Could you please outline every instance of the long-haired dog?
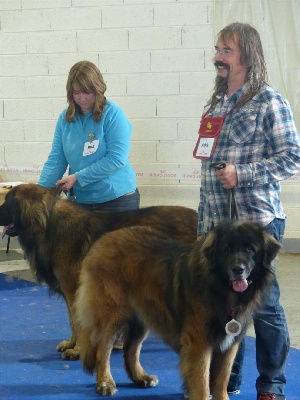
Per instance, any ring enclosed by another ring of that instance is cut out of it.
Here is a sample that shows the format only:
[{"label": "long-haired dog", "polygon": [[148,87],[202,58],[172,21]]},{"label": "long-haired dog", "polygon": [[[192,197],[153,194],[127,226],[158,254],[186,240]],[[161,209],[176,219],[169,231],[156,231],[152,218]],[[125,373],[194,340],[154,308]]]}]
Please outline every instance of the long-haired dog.
[{"label": "long-haired dog", "polygon": [[51,293],[55,293],[63,296],[67,304],[72,332],[71,338],[58,344],[57,349],[63,352],[62,356],[66,359],[78,359],[77,332],[73,312],[73,304],[83,260],[93,243],[105,233],[119,228],[137,225],[152,226],[169,236],[184,243],[191,243],[196,240],[197,222],[197,211],[188,208],[179,206],[153,206],[132,211],[118,212],[90,212],[82,209],[77,204],[58,196],[56,189],[47,189],[35,184],[21,184],[10,190],[6,195],[4,204],[0,206],[0,226],[8,226],[6,233],[13,236],[18,235],[18,239],[33,272],[39,282],[47,284]]},{"label": "long-haired dog", "polygon": [[85,371],[90,372],[97,371],[97,391],[104,396],[116,393],[116,385],[111,374],[109,360],[115,338],[121,326],[127,325],[124,349],[125,368],[131,380],[141,387],[155,386],[158,382],[157,377],[146,373],[139,361],[140,350],[149,328],[161,336],[180,355],[180,369],[186,391],[190,400],[208,400],[210,392],[215,400],[228,400],[227,386],[233,361],[239,344],[245,334],[247,327],[260,304],[264,293],[273,277],[272,262],[280,248],[280,244],[260,226],[249,222],[226,222],[219,225],[208,236],[203,244],[184,245],[170,239],[153,229],[142,227],[125,228],[106,234],[94,244],[83,262],[78,293],[75,303],[78,321],[83,331],[80,337],[81,360]]}]

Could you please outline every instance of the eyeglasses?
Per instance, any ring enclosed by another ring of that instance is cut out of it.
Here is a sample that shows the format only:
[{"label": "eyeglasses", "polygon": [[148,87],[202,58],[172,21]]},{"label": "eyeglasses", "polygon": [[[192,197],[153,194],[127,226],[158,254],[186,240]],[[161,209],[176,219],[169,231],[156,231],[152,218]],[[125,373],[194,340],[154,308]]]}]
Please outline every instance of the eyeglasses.
[{"label": "eyeglasses", "polygon": [[224,57],[228,57],[228,58],[232,56],[232,55],[237,52],[230,49],[226,49],[222,50],[218,49],[220,48],[214,47],[214,54],[215,56],[219,55],[223,55]]}]

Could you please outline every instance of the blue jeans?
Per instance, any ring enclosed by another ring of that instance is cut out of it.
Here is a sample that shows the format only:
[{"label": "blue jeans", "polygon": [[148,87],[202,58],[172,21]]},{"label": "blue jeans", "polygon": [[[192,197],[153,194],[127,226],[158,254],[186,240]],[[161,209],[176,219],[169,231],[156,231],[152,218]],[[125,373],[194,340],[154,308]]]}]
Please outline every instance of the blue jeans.
[{"label": "blue jeans", "polygon": [[134,192],[125,195],[110,201],[102,203],[92,204],[86,204],[78,203],[78,205],[86,210],[93,211],[109,211],[114,212],[121,211],[134,210],[139,208],[140,202],[140,194],[137,188]]},{"label": "blue jeans", "polygon": [[[279,394],[283,395],[286,382],[285,368],[290,344],[289,335],[284,311],[279,302],[280,296],[280,290],[276,276],[269,289],[264,302],[254,319],[254,325],[256,336],[256,362],[259,375],[256,381],[256,389],[258,394],[265,392]],[[244,340],[240,345],[236,358],[234,362],[230,379],[228,385],[228,390],[238,390],[241,384],[243,362],[245,347]],[[264,228],[276,239],[282,244],[285,225],[285,220],[275,218],[270,224]]]}]

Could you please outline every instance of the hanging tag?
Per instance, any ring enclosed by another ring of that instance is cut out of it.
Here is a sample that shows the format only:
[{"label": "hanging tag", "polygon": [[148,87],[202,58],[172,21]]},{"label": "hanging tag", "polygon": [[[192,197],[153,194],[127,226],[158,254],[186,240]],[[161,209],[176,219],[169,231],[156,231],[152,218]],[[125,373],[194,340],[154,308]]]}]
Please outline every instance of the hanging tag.
[{"label": "hanging tag", "polygon": [[222,129],[223,123],[227,115],[221,117],[209,117],[203,116],[198,133],[198,139],[193,152],[193,157],[197,159],[205,160],[212,157],[215,150],[218,139]]},{"label": "hanging tag", "polygon": [[233,318],[233,319],[226,324],[225,329],[226,333],[231,336],[237,336],[241,333],[242,327],[240,323]]},{"label": "hanging tag", "polygon": [[84,145],[83,156],[87,156],[95,153],[97,150],[99,146],[99,140],[94,140],[91,142],[86,142]]}]

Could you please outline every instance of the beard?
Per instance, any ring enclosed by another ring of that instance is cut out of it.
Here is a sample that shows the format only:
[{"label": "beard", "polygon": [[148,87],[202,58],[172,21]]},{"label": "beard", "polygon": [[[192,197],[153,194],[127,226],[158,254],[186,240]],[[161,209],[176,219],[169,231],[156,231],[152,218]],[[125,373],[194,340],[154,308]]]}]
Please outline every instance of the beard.
[{"label": "beard", "polygon": [[227,84],[228,78],[226,77],[221,77],[217,75],[215,79],[215,87],[217,87],[221,89],[221,91],[224,91],[224,93],[227,89]]}]

